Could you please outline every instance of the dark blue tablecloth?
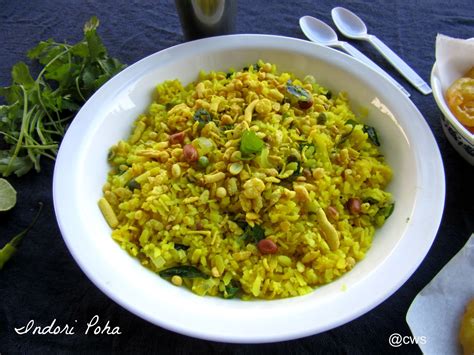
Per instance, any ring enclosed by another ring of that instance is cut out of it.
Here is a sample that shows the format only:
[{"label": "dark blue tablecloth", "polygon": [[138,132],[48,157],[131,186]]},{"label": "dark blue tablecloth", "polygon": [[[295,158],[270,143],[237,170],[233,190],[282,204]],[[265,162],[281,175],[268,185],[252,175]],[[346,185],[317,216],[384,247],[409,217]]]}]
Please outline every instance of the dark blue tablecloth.
[{"label": "dark blue tablecloth", "polygon": [[[45,161],[41,173],[31,173],[21,178],[8,178],[18,191],[18,203],[14,210],[0,215],[0,246],[27,225],[33,217],[38,201],[44,201],[45,208],[36,227],[27,237],[17,255],[0,272],[0,353],[110,353],[241,353],[303,354],[308,353],[383,353],[392,352],[415,353],[420,351],[416,345],[405,345],[397,349],[389,346],[389,334],[411,335],[405,320],[407,310],[414,297],[423,288],[463,245],[474,230],[473,168],[460,158],[444,137],[439,120],[441,115],[432,96],[424,96],[414,89],[368,44],[350,41],[382,66],[410,91],[412,100],[427,120],[438,142],[445,165],[447,191],[444,216],[435,241],[428,255],[416,272],[403,286],[382,304],[354,321],[327,332],[302,339],[271,344],[252,345],[224,344],[190,338],[152,325],[117,305],[94,286],[76,265],[62,240],[54,215],[52,199],[52,184],[53,162]],[[150,54],[184,41],[173,1],[167,0],[96,0],[0,0],[0,86],[10,84],[10,67],[18,61],[25,60],[25,52],[39,41],[52,37],[58,40],[73,42],[82,38],[82,25],[94,14],[101,20],[100,33],[111,54],[130,64]],[[332,25],[330,11],[333,6],[345,6],[363,17],[372,33],[377,35],[402,57],[428,82],[434,59],[435,37],[438,32],[461,38],[474,37],[474,7],[471,0],[364,1],[360,0],[279,2],[238,0],[237,33],[272,34],[304,38],[298,26],[298,19],[304,15],[313,15]],[[97,314],[102,325],[120,326],[121,335],[85,335],[81,331],[74,335],[18,335],[13,330],[32,319],[44,327],[56,319],[58,324],[85,325]]]}]

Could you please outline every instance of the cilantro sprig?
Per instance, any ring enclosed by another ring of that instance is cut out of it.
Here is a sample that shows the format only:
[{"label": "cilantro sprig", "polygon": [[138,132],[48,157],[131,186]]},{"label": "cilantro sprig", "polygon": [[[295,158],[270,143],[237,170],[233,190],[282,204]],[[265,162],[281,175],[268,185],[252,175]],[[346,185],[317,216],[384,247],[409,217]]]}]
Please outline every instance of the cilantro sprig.
[{"label": "cilantro sprig", "polygon": [[28,52],[29,59],[38,61],[42,68],[34,80],[27,63],[19,62],[12,67],[12,85],[0,89],[0,95],[4,97],[5,105],[0,105],[0,134],[3,138],[0,146],[7,149],[0,150],[0,173],[5,177],[13,173],[18,176],[24,175],[33,168],[39,172],[41,157],[55,159],[60,141],[65,133],[69,123],[81,106],[100,86],[125,67],[122,63],[108,55],[107,50],[97,32],[99,20],[93,16],[84,26],[84,38],[76,44],[58,43],[51,39],[41,42]]}]

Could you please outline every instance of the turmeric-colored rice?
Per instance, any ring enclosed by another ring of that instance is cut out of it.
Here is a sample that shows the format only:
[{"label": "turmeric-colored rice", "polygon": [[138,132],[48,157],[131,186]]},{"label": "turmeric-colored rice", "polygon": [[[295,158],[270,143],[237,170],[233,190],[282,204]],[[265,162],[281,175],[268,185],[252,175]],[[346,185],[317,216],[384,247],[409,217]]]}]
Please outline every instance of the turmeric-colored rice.
[{"label": "turmeric-colored rice", "polygon": [[100,207],[111,227],[113,240],[145,266],[168,280],[174,285],[188,288],[197,294],[226,297],[274,299],[308,294],[316,287],[331,282],[352,269],[364,256],[371,244],[375,229],[383,224],[393,209],[392,195],[384,190],[393,174],[378,148],[379,143],[375,129],[364,124],[351,110],[346,93],[332,93],[318,84],[313,77],[297,78],[292,73],[278,72],[274,64],[260,62],[238,71],[201,73],[196,81],[184,86],[176,79],[158,84],[148,111],[139,116],[128,139],[120,141],[110,149],[109,162],[111,166]]}]

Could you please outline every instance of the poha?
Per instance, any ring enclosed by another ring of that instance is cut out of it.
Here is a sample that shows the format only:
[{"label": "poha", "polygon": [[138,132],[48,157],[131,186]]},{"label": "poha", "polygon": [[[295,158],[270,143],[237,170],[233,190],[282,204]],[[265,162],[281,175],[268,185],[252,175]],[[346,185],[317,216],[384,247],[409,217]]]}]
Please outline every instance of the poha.
[{"label": "poha", "polygon": [[375,129],[362,123],[351,110],[346,93],[333,94],[308,75],[302,80],[287,72],[278,73],[276,65],[261,61],[239,71],[199,73],[199,79],[183,87],[177,79],[158,84],[149,111],[139,116],[128,139],[120,141],[110,149],[109,160],[112,167],[103,190],[101,208],[112,230],[112,238],[145,266],[178,286],[184,285],[197,294],[246,299],[274,299],[308,294],[316,287],[331,282],[353,268],[370,247],[376,227],[382,226],[393,210],[392,195],[385,190],[393,174],[378,148],[380,142]]}]

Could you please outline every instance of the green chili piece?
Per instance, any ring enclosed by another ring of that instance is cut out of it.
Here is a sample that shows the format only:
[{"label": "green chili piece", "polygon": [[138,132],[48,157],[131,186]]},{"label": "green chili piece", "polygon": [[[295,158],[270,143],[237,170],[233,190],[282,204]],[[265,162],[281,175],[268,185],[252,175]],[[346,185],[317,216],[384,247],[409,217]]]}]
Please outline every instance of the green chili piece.
[{"label": "green chili piece", "polygon": [[39,201],[39,209],[36,215],[33,220],[28,227],[18,234],[11,239],[11,241],[6,244],[0,251],[0,271],[4,265],[16,252],[23,238],[32,228],[35,224],[41,212],[43,207],[43,203]]},{"label": "green chili piece", "polygon": [[264,143],[262,139],[257,136],[255,132],[250,130],[245,130],[242,134],[240,145],[240,150],[243,155],[249,155],[255,153],[257,154],[261,152],[264,146]]}]

